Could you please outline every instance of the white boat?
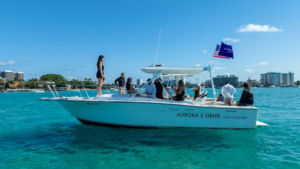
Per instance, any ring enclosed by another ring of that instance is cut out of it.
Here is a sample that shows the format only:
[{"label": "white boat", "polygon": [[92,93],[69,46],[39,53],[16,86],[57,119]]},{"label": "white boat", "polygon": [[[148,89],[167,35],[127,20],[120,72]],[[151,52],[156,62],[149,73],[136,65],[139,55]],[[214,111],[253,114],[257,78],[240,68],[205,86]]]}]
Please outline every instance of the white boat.
[{"label": "white boat", "polygon": [[30,93],[45,93],[45,90],[39,89],[32,89],[31,88]]},{"label": "white boat", "polygon": [[271,86],[268,87],[270,88],[276,88],[276,86],[275,85],[271,85]]},{"label": "white boat", "polygon": [[15,89],[8,89],[4,92],[17,92],[19,90]]},{"label": "white boat", "polygon": [[[245,129],[255,128],[258,126],[268,126],[267,124],[257,121],[258,113],[258,108],[251,106],[247,107],[231,106],[226,106],[222,103],[217,103],[214,98],[209,99],[204,95],[203,95],[195,101],[191,100],[177,101],[166,99],[159,99],[151,97],[147,97],[147,95],[143,94],[139,97],[134,94],[105,94],[101,96],[93,97],[69,97],[55,96],[54,92],[51,91],[54,97],[48,98],[42,98],[39,100],[50,101],[57,101],[76,118],[84,124],[123,126],[131,127],[154,128],[211,128]],[[153,67],[149,66],[142,69],[143,72],[153,74],[151,81],[155,81],[161,74],[198,74],[206,72],[212,73],[210,67],[203,68],[197,67]],[[145,84],[137,93],[141,92],[146,86]],[[170,97],[170,96],[164,88],[164,92]],[[215,94],[215,90],[213,86],[213,91]]]}]

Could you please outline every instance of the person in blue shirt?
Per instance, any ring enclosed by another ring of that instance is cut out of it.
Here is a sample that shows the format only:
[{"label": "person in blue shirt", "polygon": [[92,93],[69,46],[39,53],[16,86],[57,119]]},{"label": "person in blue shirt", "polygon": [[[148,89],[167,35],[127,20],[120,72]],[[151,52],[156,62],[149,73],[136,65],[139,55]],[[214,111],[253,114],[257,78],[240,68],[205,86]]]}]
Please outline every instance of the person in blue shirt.
[{"label": "person in blue shirt", "polygon": [[156,93],[156,89],[154,85],[153,86],[152,82],[150,78],[147,80],[148,84],[146,87],[146,94],[150,97],[155,97]]}]

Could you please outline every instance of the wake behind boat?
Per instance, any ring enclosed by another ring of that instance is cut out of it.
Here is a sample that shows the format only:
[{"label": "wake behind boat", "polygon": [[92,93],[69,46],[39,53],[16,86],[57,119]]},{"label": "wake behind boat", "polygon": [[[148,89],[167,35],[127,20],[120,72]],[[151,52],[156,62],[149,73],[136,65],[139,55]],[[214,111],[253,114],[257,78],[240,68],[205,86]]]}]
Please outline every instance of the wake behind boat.
[{"label": "wake behind boat", "polygon": [[[50,98],[42,98],[39,100],[50,101],[57,101],[76,118],[80,121],[85,124],[110,125],[115,126],[140,127],[147,128],[177,128],[181,127],[204,128],[219,128],[242,129],[256,128],[258,126],[267,126],[267,124],[257,121],[258,112],[258,108],[251,106],[244,107],[236,106],[226,106],[222,103],[218,103],[216,102],[214,85],[212,85],[214,98],[207,98],[207,90],[203,96],[194,100],[186,99],[183,101],[175,101],[166,90],[166,88],[163,89],[165,93],[170,99],[160,99],[149,97],[142,93],[140,97],[136,97],[137,93],[141,93],[146,86],[146,83],[136,94],[105,94],[101,96],[93,97],[89,97],[87,93],[87,97],[64,97],[58,95],[55,88],[53,86],[54,93],[48,84],[48,87],[54,96]],[[156,80],[162,83],[158,78],[162,75],[191,75],[200,74],[205,72],[209,72],[213,84],[211,73],[211,67],[199,68],[201,67],[166,67],[162,66],[158,67],[150,66],[142,69],[143,72],[153,74],[152,83]],[[55,91],[57,96],[54,95]]]}]

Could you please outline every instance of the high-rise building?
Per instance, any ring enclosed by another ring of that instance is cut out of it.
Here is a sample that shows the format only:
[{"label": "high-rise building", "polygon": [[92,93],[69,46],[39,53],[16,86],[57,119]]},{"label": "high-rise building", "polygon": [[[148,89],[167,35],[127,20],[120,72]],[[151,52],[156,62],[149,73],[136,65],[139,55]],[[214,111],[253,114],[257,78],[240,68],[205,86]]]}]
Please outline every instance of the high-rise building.
[{"label": "high-rise building", "polygon": [[238,86],[238,77],[234,75],[221,75],[223,76],[218,76],[213,78],[214,85],[217,87],[219,87],[224,86],[226,82],[228,82],[232,85],[234,86]]},{"label": "high-rise building", "polygon": [[24,77],[24,73],[22,72],[15,72],[8,70],[2,70],[0,75],[1,77],[6,79],[8,81],[12,81],[16,79],[19,80],[25,80]]},{"label": "high-rise building", "polygon": [[143,80],[141,79],[137,79],[137,86],[141,86],[143,82]]},{"label": "high-rise building", "polygon": [[24,77],[24,73],[22,72],[15,72],[15,79],[19,80],[23,79],[21,80],[25,80]]},{"label": "high-rise building", "polygon": [[281,85],[291,86],[294,85],[294,73],[288,72],[290,73],[282,73],[281,76]]},{"label": "high-rise building", "polygon": [[7,70],[2,70],[1,72],[1,76],[2,78],[6,78],[7,81],[13,81],[15,78],[15,73],[13,71]]},{"label": "high-rise building", "polygon": [[289,86],[294,85],[294,73],[288,72],[290,73],[282,73],[272,72],[268,72],[264,74],[261,74],[261,80],[262,84],[271,84],[277,86],[283,86],[281,85]]},{"label": "high-rise building", "polygon": [[261,74],[261,82],[264,84],[271,84],[276,86],[280,86],[281,84],[281,73],[275,72],[268,72],[264,74]]}]

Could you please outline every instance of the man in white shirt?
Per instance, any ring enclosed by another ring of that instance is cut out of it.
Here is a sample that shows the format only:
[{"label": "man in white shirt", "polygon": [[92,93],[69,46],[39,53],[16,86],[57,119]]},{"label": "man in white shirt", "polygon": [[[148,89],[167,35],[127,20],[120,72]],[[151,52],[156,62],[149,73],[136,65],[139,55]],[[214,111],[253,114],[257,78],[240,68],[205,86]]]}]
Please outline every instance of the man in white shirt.
[{"label": "man in white shirt", "polygon": [[150,97],[155,97],[156,93],[156,89],[154,85],[152,83],[151,79],[146,80],[148,81],[148,85],[146,87],[146,94]]},{"label": "man in white shirt", "polygon": [[234,92],[235,94],[236,92],[235,88],[232,85],[231,86],[229,82],[225,82],[227,83],[222,87],[222,94],[224,97],[224,104],[227,105],[231,106],[232,104],[233,96]]}]

